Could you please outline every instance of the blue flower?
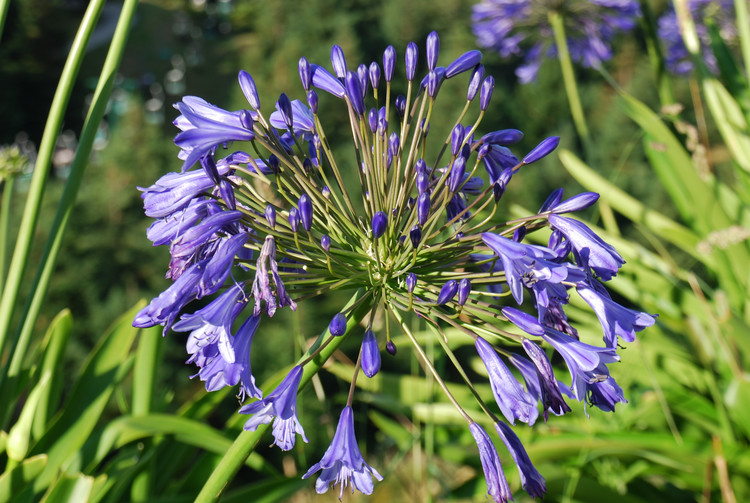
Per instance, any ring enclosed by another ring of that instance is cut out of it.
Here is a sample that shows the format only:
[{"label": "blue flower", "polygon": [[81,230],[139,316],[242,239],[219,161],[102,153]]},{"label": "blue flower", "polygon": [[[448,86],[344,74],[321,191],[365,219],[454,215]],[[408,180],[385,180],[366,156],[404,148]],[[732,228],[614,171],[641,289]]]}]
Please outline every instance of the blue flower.
[{"label": "blue flower", "polygon": [[327,492],[330,484],[340,484],[339,500],[342,496],[344,488],[351,484],[353,493],[355,489],[364,494],[371,494],[374,488],[373,477],[380,481],[384,478],[376,470],[366,463],[359,449],[354,431],[353,413],[351,406],[346,406],[341,413],[333,440],[320,461],[311,467],[302,478],[307,478],[317,472],[322,471],[316,482],[316,491],[320,494]]},{"label": "blue flower", "polygon": [[274,391],[270,393],[267,397],[242,407],[239,412],[243,414],[253,415],[245,422],[244,430],[255,431],[261,424],[269,424],[273,419],[273,427],[274,445],[278,445],[281,449],[286,451],[291,450],[295,443],[296,434],[300,435],[304,441],[309,442],[297,417],[297,409],[296,405],[298,389],[302,375],[302,366],[296,365]]},{"label": "blue flower", "polygon": [[497,404],[508,421],[515,425],[516,418],[532,426],[538,416],[537,401],[531,395],[526,392],[515,378],[492,346],[481,337],[477,337],[475,344],[477,350],[489,374],[491,387]]},{"label": "blue flower", "polygon": [[492,441],[482,427],[474,422],[469,423],[470,430],[478,446],[481,462],[488,488],[487,492],[493,499],[494,503],[506,503],[513,499],[507,480],[504,474],[498,454]]},{"label": "blue flower", "polygon": [[633,342],[635,338],[635,332],[640,331],[647,327],[652,326],[655,322],[654,316],[638,311],[626,308],[613,301],[603,289],[595,289],[580,283],[577,287],[578,293],[591,307],[597,316],[603,328],[605,345],[609,347],[616,347],[618,340],[618,336],[627,342]]},{"label": "blue flower", "polygon": [[[715,74],[719,73],[718,63],[712,48],[711,36],[708,26],[713,24],[722,40],[729,45],[735,45],[739,39],[735,17],[733,0],[688,0],[687,4],[694,22],[700,43],[700,48],[703,60],[709,70]],[[679,75],[687,75],[691,73],[694,67],[690,54],[684,44],[676,14],[670,2],[668,9],[658,20],[658,35],[664,48],[665,64],[670,72]]]},{"label": "blue flower", "polygon": [[[381,367],[381,343],[392,357],[398,352],[388,327],[380,334],[371,323],[376,313],[397,322],[397,330],[408,334],[413,321],[432,325],[438,334],[453,326],[465,334],[487,334],[499,348],[474,335],[477,350],[488,371],[494,398],[507,421],[536,422],[540,401],[545,419],[569,411],[561,392],[609,411],[625,399],[605,366],[616,359],[616,337],[626,341],[650,319],[610,303],[599,282],[612,278],[622,264],[620,256],[582,223],[558,215],[580,210],[596,201],[591,192],[562,201],[562,191],[555,191],[537,213],[511,222],[500,216],[502,195],[510,188],[514,172],[550,154],[561,140],[555,136],[545,138],[520,159],[513,150],[524,138],[516,128],[479,133],[482,118],[489,114],[496,80],[482,68],[480,51],[469,51],[451,62],[441,62],[439,34],[431,32],[427,40],[426,74],[418,75],[418,45],[410,42],[405,52],[407,95],[397,94],[396,49],[388,46],[379,62],[349,66],[342,47],[334,46],[331,53],[332,72],[301,57],[297,69],[307,103],[289,98],[293,91],[277,94],[276,110],[264,117],[254,79],[240,70],[238,83],[250,109],[231,112],[189,95],[176,105],[180,113],[175,122],[183,172],[167,174],[143,191],[144,211],[155,220],[146,233],[154,245],[169,246],[169,286],[136,315],[133,325],[186,331],[188,359],[209,391],[238,385],[240,400],[259,399],[240,407],[249,431],[271,422],[275,445],[290,450],[299,434],[307,441],[297,415],[296,400],[304,370],[349,337],[362,337],[359,364],[352,366],[352,383],[360,371],[371,378]],[[263,319],[286,307],[296,311],[297,303],[343,292],[355,294],[352,304],[339,310],[317,341],[275,389],[264,399],[251,370],[250,349]],[[380,475],[362,460],[353,432],[352,392],[329,450],[305,476],[322,471],[315,488],[323,493],[333,481],[369,494]],[[611,347],[601,348],[580,344],[565,311],[571,288],[578,287],[600,317]],[[491,496],[505,502],[511,497],[492,442],[463,410],[478,445]],[[541,346],[506,331],[506,319],[560,351],[573,377],[571,390],[559,382]],[[437,98],[446,79],[465,80],[465,106],[459,118],[443,117]],[[500,431],[518,463],[526,489],[534,496],[543,493],[543,482],[528,466],[516,437]],[[324,130],[330,115],[350,119],[351,148],[334,151]],[[527,235],[544,226],[552,229],[548,247],[523,243]],[[435,139],[431,124],[455,124],[448,136]],[[532,291],[532,303],[521,310],[502,306],[523,303],[525,289]],[[521,373],[525,386],[517,380],[500,355],[508,358]],[[509,351],[520,339],[530,360]],[[319,90],[338,99],[318,100]],[[197,299],[206,299],[202,309],[191,307]],[[372,313],[369,324],[359,328],[367,312]],[[225,151],[231,142],[242,150]],[[595,298],[584,289],[597,287]],[[614,0],[596,0],[597,7]]]},{"label": "blue flower", "polygon": [[509,426],[501,422],[496,422],[495,425],[496,430],[506,446],[518,468],[523,487],[529,495],[535,498],[542,498],[546,492],[546,484],[544,479],[533,465],[527,453],[520,440]]},{"label": "blue flower", "polygon": [[588,227],[580,221],[554,214],[550,214],[549,221],[553,229],[560,231],[570,243],[575,253],[577,263],[584,268],[590,268],[604,281],[611,279],[625,262],[614,247],[605,242]]},{"label": "blue flower", "polygon": [[515,72],[522,84],[535,80],[543,58],[556,57],[557,49],[548,17],[549,12],[559,12],[565,23],[567,44],[573,60],[581,63],[585,67],[597,67],[612,57],[611,42],[617,33],[632,30],[640,13],[639,2],[632,0],[592,0],[584,2],[560,2],[549,0],[483,0],[473,6],[473,31],[480,47],[495,50],[501,57],[524,56],[523,64]]}]

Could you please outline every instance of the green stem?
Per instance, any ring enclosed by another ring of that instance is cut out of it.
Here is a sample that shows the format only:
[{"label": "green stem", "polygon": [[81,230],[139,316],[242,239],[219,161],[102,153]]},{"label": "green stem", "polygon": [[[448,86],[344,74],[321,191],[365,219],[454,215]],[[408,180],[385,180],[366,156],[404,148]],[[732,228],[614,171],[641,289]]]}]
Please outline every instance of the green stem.
[{"label": "green stem", "polygon": [[57,137],[60,130],[66,108],[91,34],[104,4],[105,0],[92,0],[87,9],[73,43],[61,75],[49,113],[40,145],[37,159],[29,190],[7,279],[0,302],[0,354],[3,352],[12,316],[29,255],[29,251],[38,219],[43,194],[48,176]]},{"label": "green stem", "polygon": [[82,129],[79,143],[63,193],[43,252],[43,256],[37,271],[32,288],[33,295],[25,307],[22,326],[14,341],[18,350],[13,350],[13,356],[8,371],[9,376],[16,375],[20,370],[23,358],[27,351],[34,326],[45,297],[68,222],[72,213],[78,191],[80,187],[94,141],[111,93],[115,76],[123,55],[138,0],[126,0],[123,5],[108,53],[103,66],[90,108]]},{"label": "green stem", "polygon": [[[206,503],[218,500],[222,492],[239,469],[265,433],[270,428],[270,424],[259,426],[255,431],[242,431],[216,467],[196,498],[194,503]],[[338,348],[350,333],[368,313],[372,306],[367,302],[361,302],[351,313],[347,322],[347,334],[335,338],[308,363],[304,367],[299,388],[301,390],[322,367],[327,360]],[[365,291],[359,290],[352,297],[342,311],[357,303],[362,296],[366,295]],[[323,340],[330,335],[326,329],[308,351],[307,356],[315,351]]]},{"label": "green stem", "polygon": [[750,18],[748,14],[748,5],[746,0],[735,0],[734,5],[735,9],[736,21],[740,43],[741,51],[744,62],[745,72],[750,71]]},{"label": "green stem", "polygon": [[7,261],[10,244],[9,235],[9,226],[11,206],[11,202],[15,178],[11,175],[5,182],[2,192],[2,201],[0,209],[0,289],[1,291],[5,283],[5,276],[7,268]]},{"label": "green stem", "polygon": [[562,16],[558,12],[552,11],[548,15],[549,21],[552,26],[565,88],[571,113],[575,127],[583,145],[584,150],[587,156],[591,154],[590,134],[587,126],[582,107],[566,38],[564,24]]},{"label": "green stem", "polygon": [[0,40],[2,37],[3,29],[9,6],[11,0],[0,0]]}]

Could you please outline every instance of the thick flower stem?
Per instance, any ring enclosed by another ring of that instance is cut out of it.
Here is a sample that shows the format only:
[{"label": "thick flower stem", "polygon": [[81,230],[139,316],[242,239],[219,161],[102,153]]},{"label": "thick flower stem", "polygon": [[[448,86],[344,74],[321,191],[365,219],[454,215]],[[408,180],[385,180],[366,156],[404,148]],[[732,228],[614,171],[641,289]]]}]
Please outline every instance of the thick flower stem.
[{"label": "thick flower stem", "polygon": [[[242,431],[235,440],[212,473],[196,498],[194,503],[205,503],[217,500],[226,486],[243,464],[246,459],[272,424],[266,424],[259,427],[254,431]],[[354,309],[348,317],[346,334],[335,338],[304,366],[299,388],[301,390],[322,367],[329,357],[335,352],[350,333],[369,312],[372,306],[367,302],[361,302]],[[343,311],[358,302],[360,298],[367,293],[363,290],[359,290],[352,297],[346,305]],[[330,335],[326,329],[311,347],[307,354],[314,352],[323,340]]]},{"label": "thick flower stem", "polygon": [[591,147],[590,136],[580,100],[580,96],[578,90],[566,37],[563,18],[558,12],[552,11],[549,14],[549,21],[553,29],[555,41],[557,47],[563,80],[574,124],[582,144],[587,157],[591,155]]}]

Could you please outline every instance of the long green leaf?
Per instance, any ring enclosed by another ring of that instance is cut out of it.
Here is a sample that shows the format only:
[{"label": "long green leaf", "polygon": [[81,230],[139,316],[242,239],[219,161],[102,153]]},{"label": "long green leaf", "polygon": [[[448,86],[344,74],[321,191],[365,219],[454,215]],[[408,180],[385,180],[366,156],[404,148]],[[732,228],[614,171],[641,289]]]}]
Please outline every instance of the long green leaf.
[{"label": "long green leaf", "polygon": [[16,496],[25,488],[30,485],[46,466],[47,462],[47,456],[44,454],[28,458],[13,468],[0,475],[0,503],[8,503],[13,502]]},{"label": "long green leaf", "polygon": [[124,370],[130,367],[132,360],[125,358],[138,332],[132,325],[135,314],[144,306],[142,301],[118,319],[111,329],[103,335],[96,348],[92,351],[62,412],[50,429],[33,449],[35,453],[48,452],[49,462],[45,470],[35,481],[35,490],[41,490],[47,487],[68,462],[75,458],[79,450],[94,430],[116,385],[126,376]]},{"label": "long green leaf", "polygon": [[72,477],[66,476],[61,476],[50,489],[50,490],[42,499],[40,503],[68,503],[72,502],[81,503],[86,503],[90,500],[94,486],[94,478],[89,476],[81,475]]},{"label": "long green leaf", "polygon": [[44,391],[35,415],[32,430],[35,439],[39,439],[47,429],[49,418],[57,406],[62,386],[65,381],[62,371],[62,363],[64,352],[72,330],[73,324],[72,313],[67,309],[63,309],[53,320],[44,339],[44,353],[40,375],[50,374],[51,378],[50,386]]}]

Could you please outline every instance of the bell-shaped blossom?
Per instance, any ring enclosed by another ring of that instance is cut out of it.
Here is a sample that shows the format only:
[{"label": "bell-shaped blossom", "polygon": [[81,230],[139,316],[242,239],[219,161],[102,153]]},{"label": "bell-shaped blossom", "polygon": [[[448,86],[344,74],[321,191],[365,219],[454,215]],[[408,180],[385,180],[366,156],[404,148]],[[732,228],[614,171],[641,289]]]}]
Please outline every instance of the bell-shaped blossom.
[{"label": "bell-shaped blossom", "polygon": [[479,450],[480,458],[488,489],[487,493],[492,498],[495,503],[506,503],[513,498],[496,449],[492,441],[484,429],[475,422],[471,422],[469,426],[471,433],[474,438]]},{"label": "bell-shaped blossom", "polygon": [[[159,218],[166,217],[178,211],[185,209],[200,194],[208,191],[214,187],[214,183],[202,169],[183,173],[168,173],[164,175],[151,186],[147,188],[138,188],[143,192],[141,196],[143,200],[144,212],[148,217]],[[220,176],[226,174],[228,170],[227,166],[218,168]]]},{"label": "bell-shaped blossom", "polygon": [[229,363],[235,363],[235,355],[231,340],[231,327],[238,314],[244,307],[248,300],[241,284],[237,284],[228,289],[205,307],[191,314],[183,314],[180,320],[172,326],[175,332],[191,332],[188,338],[188,353],[192,355],[199,352],[207,346],[215,344],[223,359]]},{"label": "bell-shaped blossom", "polygon": [[597,316],[603,329],[605,346],[616,347],[618,342],[618,336],[627,342],[633,342],[635,338],[635,332],[640,331],[647,327],[652,326],[655,322],[654,316],[638,311],[626,308],[612,300],[604,291],[596,290],[580,283],[577,287],[577,292],[591,307]]},{"label": "bell-shaped blossom", "polygon": [[541,398],[545,421],[547,421],[549,411],[558,416],[571,411],[563,397],[553,370],[545,352],[537,345],[529,339],[523,338],[522,345],[525,351],[533,363],[537,373],[538,381],[540,386]]},{"label": "bell-shaped blossom", "polygon": [[558,230],[569,240],[576,254],[576,259],[581,266],[590,268],[601,278],[606,281],[616,275],[620,268],[625,262],[613,246],[605,242],[591,230],[588,226],[577,220],[553,214],[549,216],[549,221],[553,229]]},{"label": "bell-shaped blossom", "polygon": [[543,338],[557,350],[563,358],[569,370],[572,380],[571,388],[576,399],[581,400],[585,398],[587,391],[587,386],[592,380],[596,380],[610,376],[605,364],[619,361],[620,358],[613,347],[598,347],[581,342],[566,334],[548,328]]},{"label": "bell-shaped blossom", "polygon": [[533,465],[527,453],[520,440],[509,426],[501,422],[495,422],[495,428],[506,447],[511,454],[515,463],[518,468],[524,490],[531,496],[535,498],[542,498],[546,492],[546,484],[544,479]]},{"label": "bell-shaped blossom", "polygon": [[368,329],[365,333],[363,338],[361,352],[362,353],[361,362],[362,369],[366,376],[372,378],[379,371],[381,363],[381,357],[376,336],[372,330]]},{"label": "bell-shaped blossom", "polygon": [[191,266],[165,290],[155,298],[134,317],[133,327],[145,328],[160,325],[164,325],[164,333],[168,332],[172,325],[179,315],[180,311],[190,302],[198,298],[198,284],[203,274],[206,260]]},{"label": "bell-shaped blossom", "polygon": [[516,418],[531,425],[535,422],[538,416],[537,401],[530,394],[526,392],[507,367],[493,347],[481,337],[477,337],[475,344],[477,351],[489,374],[490,384],[498,406],[508,421],[515,425]]},{"label": "bell-shaped blossom", "polygon": [[373,476],[379,481],[383,479],[376,469],[366,463],[358,446],[354,430],[353,412],[350,406],[346,406],[342,412],[332,442],[320,461],[311,467],[302,478],[307,478],[319,471],[322,471],[315,484],[317,493],[322,494],[327,492],[331,483],[340,485],[339,500],[343,495],[343,489],[351,483],[352,489],[368,495],[372,493],[374,487]]},{"label": "bell-shaped blossom", "polygon": [[275,440],[273,445],[277,445],[284,451],[292,450],[298,433],[304,441],[309,442],[298,419],[296,403],[298,390],[302,374],[302,366],[296,365],[274,391],[270,393],[267,397],[242,407],[239,412],[243,414],[253,415],[245,422],[244,430],[254,431],[261,425],[270,423],[273,419],[272,432]]}]

